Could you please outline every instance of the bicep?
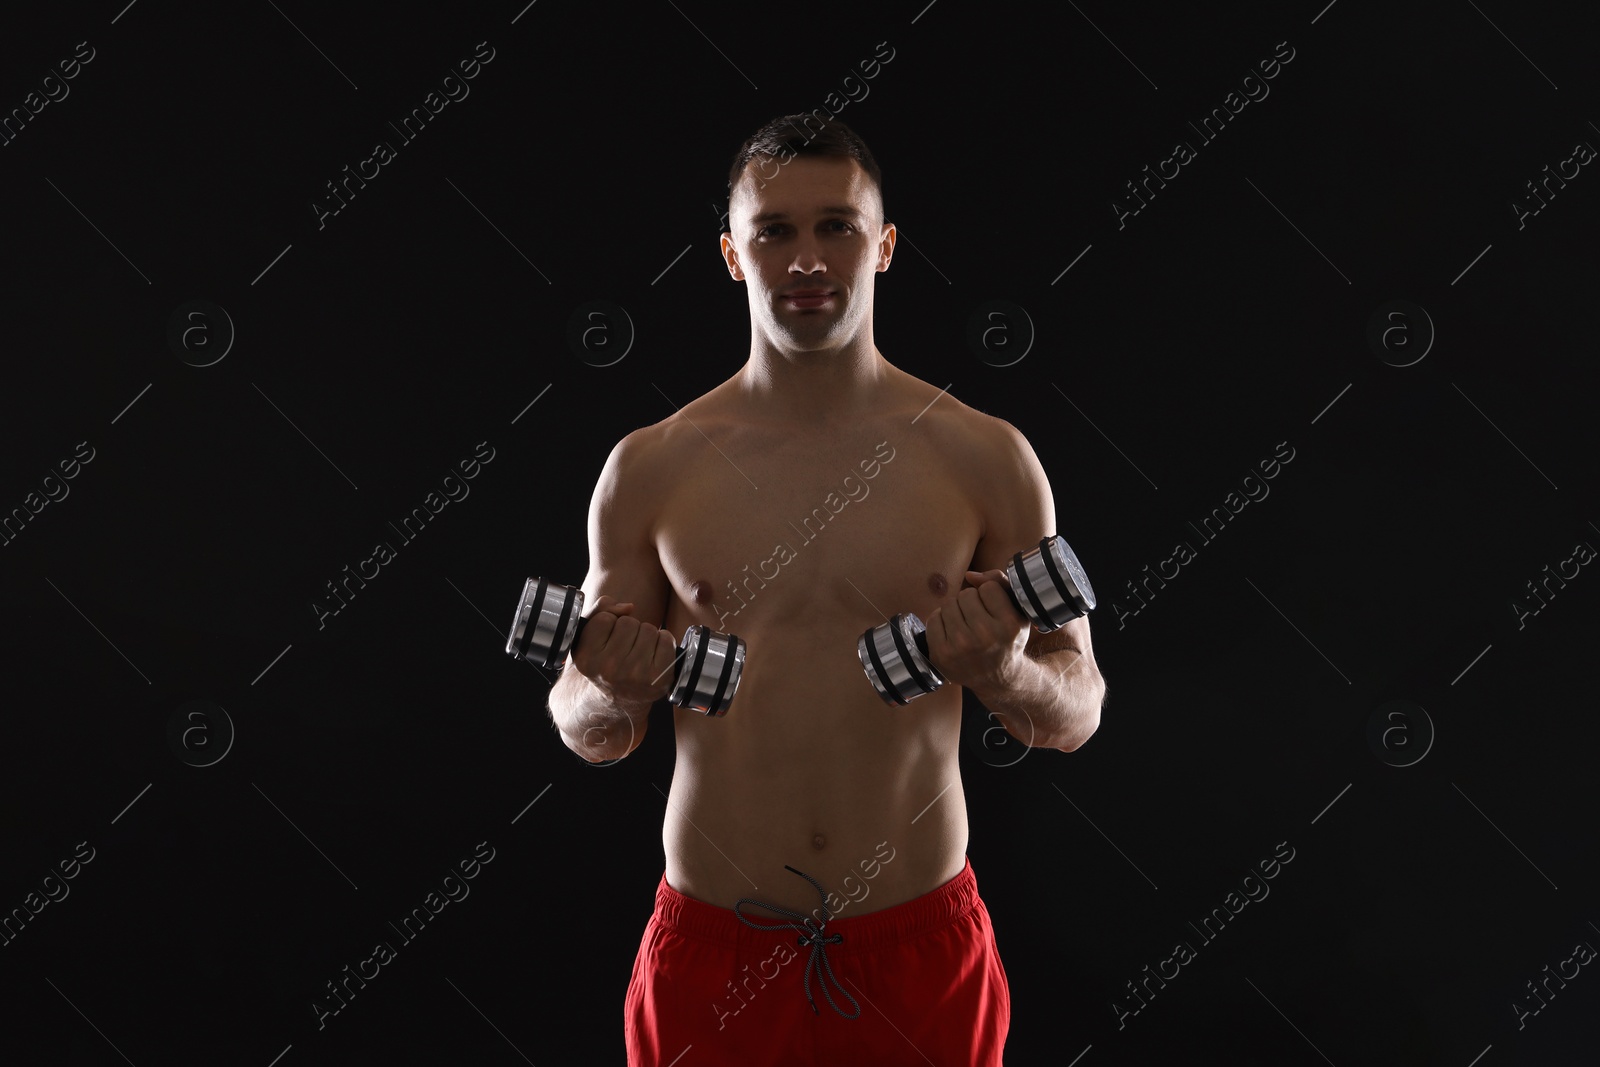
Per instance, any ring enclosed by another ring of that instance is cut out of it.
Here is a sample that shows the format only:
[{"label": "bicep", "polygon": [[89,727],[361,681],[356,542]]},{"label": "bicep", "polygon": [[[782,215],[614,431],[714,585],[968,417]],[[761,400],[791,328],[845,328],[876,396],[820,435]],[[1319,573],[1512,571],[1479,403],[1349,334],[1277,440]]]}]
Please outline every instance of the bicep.
[{"label": "bicep", "polygon": [[618,442],[608,457],[595,488],[588,515],[589,570],[581,586],[586,597],[585,614],[591,613],[596,599],[603,594],[635,605],[633,617],[660,627],[665,618],[670,586],[654,542],[654,498],[650,492],[652,480],[643,466],[648,460],[644,431],[638,429]]},{"label": "bicep", "polygon": [[[1027,439],[1010,423],[997,419],[996,433],[983,483],[987,487],[983,498],[984,532],[975,551],[971,569],[979,571],[1004,570],[1016,554],[1037,548],[1041,539],[1062,532],[1057,525],[1053,495],[1046,473]],[[1094,663],[1088,616],[1080,616],[1048,634],[1031,630],[1025,650],[1030,657],[1036,658],[1069,648]]]},{"label": "bicep", "polygon": [[1003,570],[1018,552],[1024,553],[1038,546],[1040,540],[1058,532],[1052,491],[1047,477],[1033,449],[1021,432],[1004,420],[995,419],[996,427],[985,455],[984,469],[979,471],[980,507],[983,517],[983,533],[975,549],[971,568],[978,571]]}]

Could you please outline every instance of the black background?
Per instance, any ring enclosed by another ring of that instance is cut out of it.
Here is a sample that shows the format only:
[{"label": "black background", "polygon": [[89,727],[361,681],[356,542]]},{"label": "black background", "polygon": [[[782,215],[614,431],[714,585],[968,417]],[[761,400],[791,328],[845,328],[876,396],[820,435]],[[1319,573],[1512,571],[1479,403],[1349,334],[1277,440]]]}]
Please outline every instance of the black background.
[{"label": "black background", "polygon": [[[0,951],[7,1058],[70,1063],[622,1063],[621,1002],[663,860],[660,829],[674,758],[668,729],[614,768],[582,766],[551,733],[539,675],[503,655],[504,627],[527,574],[582,580],[587,498],[611,443],[727,378],[748,353],[748,312],[715,247],[728,158],[769,117],[817,107],[885,41],[895,54],[841,114],[875,151],[902,246],[877,284],[876,341],[888,360],[1025,432],[1051,478],[1061,526],[1100,592],[1094,644],[1112,696],[1089,745],[1001,759],[964,745],[972,856],[1011,983],[1010,1064],[1592,1064],[1600,983],[1588,966],[1519,1030],[1512,1004],[1581,942],[1597,945],[1593,577],[1588,566],[1518,625],[1527,582],[1599,539],[1591,362],[1598,178],[1588,165],[1520,228],[1511,202],[1581,141],[1600,146],[1591,19],[1565,6],[1244,4],[1179,8],[896,3],[846,8],[575,5],[228,6],[116,0],[5,20],[0,104],[8,113],[85,39],[96,56],[0,153],[3,243],[0,509],[9,514],[86,440],[95,458],[0,549],[6,651],[0,909],[9,914],[83,840],[96,857]],[[471,888],[319,1032],[310,1003],[483,840],[496,851]],[[483,40],[495,51],[470,88],[320,230],[310,203]],[[1110,202],[1285,40],[1295,57],[1195,160],[1120,228]],[[592,299],[622,306],[637,334],[621,363],[596,368],[566,343],[572,311]],[[1037,338],[1021,362],[996,368],[964,341],[974,312],[991,299],[1025,308]],[[237,733],[225,758],[202,768],[181,761],[167,725],[191,699],[222,706]],[[175,309],[193,299],[223,306],[237,336],[211,367],[166,340]],[[1296,857],[1211,945],[1189,930],[1282,841]],[[495,457],[413,544],[387,530],[486,440]],[[1295,457],[1212,544],[1188,530],[1282,442]],[[384,539],[399,555],[322,629],[311,602]],[[1183,939],[1200,954],[1120,1030],[1112,1002]],[[1419,763],[1389,766],[1425,743],[1414,713],[1385,750],[1367,741],[1375,709],[1394,699],[1424,708],[1436,734]],[[1199,554],[1138,612],[1125,586],[1184,539]],[[1426,309],[1405,319],[1385,359],[1365,339],[1374,312],[1398,299]]]}]

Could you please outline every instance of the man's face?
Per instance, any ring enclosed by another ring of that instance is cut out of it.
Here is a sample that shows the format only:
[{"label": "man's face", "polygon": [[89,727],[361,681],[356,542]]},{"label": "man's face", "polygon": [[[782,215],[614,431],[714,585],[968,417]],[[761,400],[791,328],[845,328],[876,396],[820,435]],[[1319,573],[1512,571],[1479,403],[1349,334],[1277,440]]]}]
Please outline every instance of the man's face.
[{"label": "man's face", "polygon": [[[720,239],[731,276],[746,282],[753,327],[762,331],[772,345],[784,351],[815,351],[841,348],[870,323],[875,272],[888,269],[895,238],[894,227],[883,221],[881,203],[870,180],[857,161],[845,158],[796,156],[780,167],[770,156],[752,160],[730,198],[730,231]],[[823,298],[807,298],[798,294],[815,291],[828,294]]]}]

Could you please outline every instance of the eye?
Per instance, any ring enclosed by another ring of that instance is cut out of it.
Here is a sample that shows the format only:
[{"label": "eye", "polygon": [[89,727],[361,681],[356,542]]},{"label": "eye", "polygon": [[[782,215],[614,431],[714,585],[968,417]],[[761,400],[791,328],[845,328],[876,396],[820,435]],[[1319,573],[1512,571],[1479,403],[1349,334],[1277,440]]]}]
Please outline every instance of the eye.
[{"label": "eye", "polygon": [[[842,227],[842,230],[834,230],[835,233],[856,233],[855,227],[841,219],[828,220],[826,225],[833,227]],[[769,224],[758,229],[754,234],[758,239],[768,236],[768,232],[777,230],[781,228],[781,224]]]}]

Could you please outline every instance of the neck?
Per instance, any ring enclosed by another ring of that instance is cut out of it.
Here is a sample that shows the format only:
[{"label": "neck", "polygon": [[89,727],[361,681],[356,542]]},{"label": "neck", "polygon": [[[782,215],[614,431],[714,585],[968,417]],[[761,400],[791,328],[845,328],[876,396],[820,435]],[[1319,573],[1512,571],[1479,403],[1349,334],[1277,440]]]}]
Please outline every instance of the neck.
[{"label": "neck", "polygon": [[735,376],[740,398],[754,411],[775,422],[799,422],[809,424],[847,424],[864,415],[883,411],[894,369],[877,349],[869,335],[837,349],[797,352],[779,350],[763,340],[753,345],[748,361]]}]

